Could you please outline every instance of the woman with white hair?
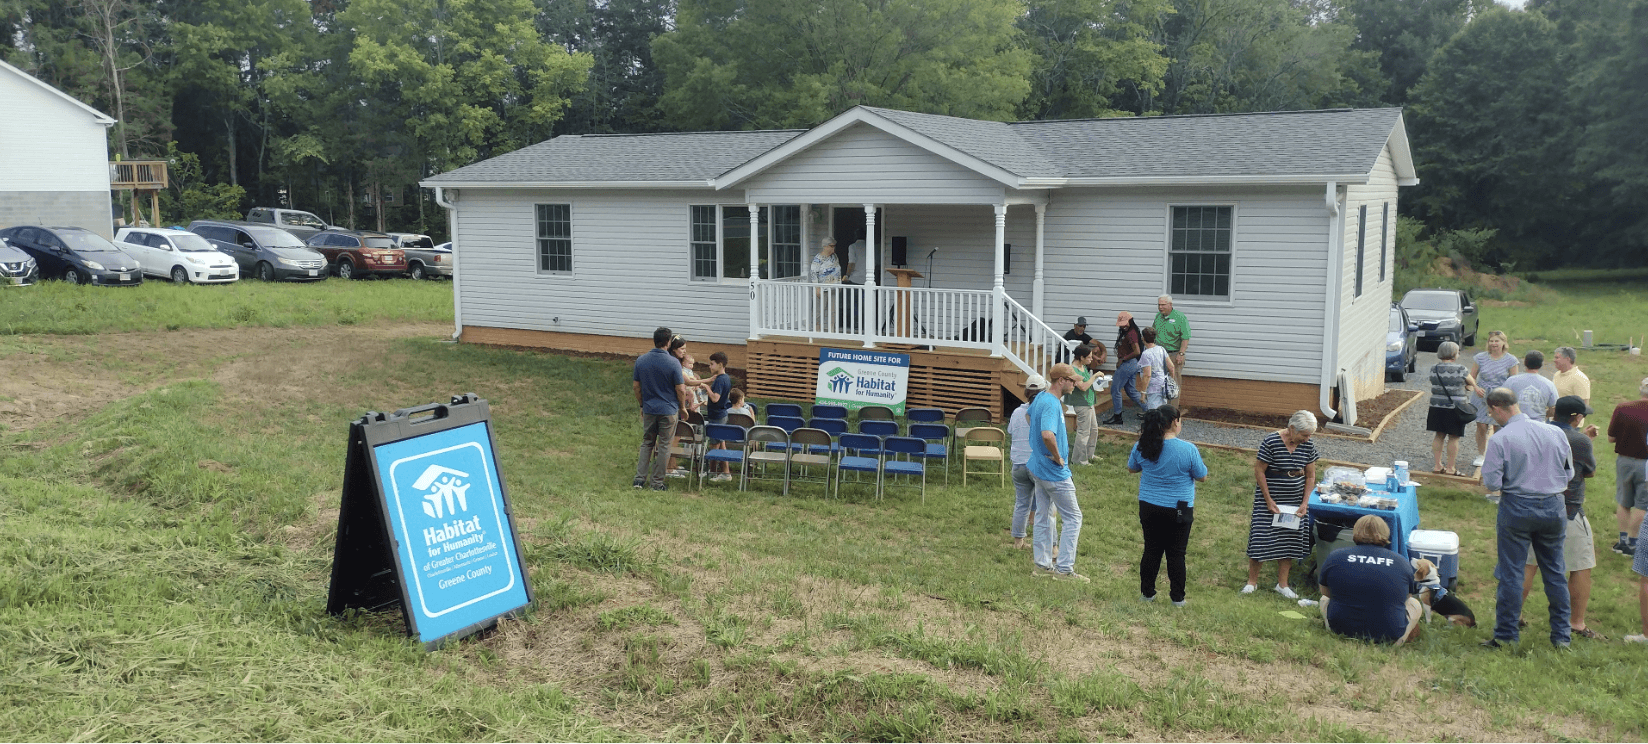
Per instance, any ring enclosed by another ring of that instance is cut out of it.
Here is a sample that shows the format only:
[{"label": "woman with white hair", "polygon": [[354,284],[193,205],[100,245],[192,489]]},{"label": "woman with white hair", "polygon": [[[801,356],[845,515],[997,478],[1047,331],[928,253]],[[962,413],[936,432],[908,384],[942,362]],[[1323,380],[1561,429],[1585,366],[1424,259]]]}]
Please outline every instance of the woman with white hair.
[{"label": "woman with white hair", "polygon": [[[810,262],[809,277],[813,283],[835,285],[842,283],[842,272],[838,257],[835,255],[836,241],[833,237],[824,237],[821,242],[821,249]],[[819,288],[814,290],[817,303],[817,330],[826,331],[835,330],[836,315],[834,298],[835,288]]]},{"label": "woman with white hair", "polygon": [[[1278,563],[1278,581],[1273,590],[1289,599],[1297,599],[1298,595],[1289,587],[1289,575],[1293,561],[1304,558],[1310,549],[1307,515],[1306,487],[1315,481],[1315,464],[1319,457],[1311,438],[1317,430],[1317,420],[1311,412],[1302,409],[1291,416],[1285,429],[1271,433],[1263,440],[1255,462],[1256,485],[1247,552],[1249,560],[1248,580],[1240,593],[1249,595],[1255,591],[1262,563],[1274,561]],[[1284,515],[1295,517],[1285,523],[1278,523],[1277,517]]]},{"label": "woman with white hair", "polygon": [[1452,341],[1444,341],[1437,347],[1438,362],[1430,369],[1431,393],[1425,430],[1433,432],[1433,473],[1457,475],[1455,467],[1460,442],[1466,423],[1460,419],[1455,404],[1467,399],[1476,383],[1475,378],[1465,366],[1456,362],[1460,346]]}]

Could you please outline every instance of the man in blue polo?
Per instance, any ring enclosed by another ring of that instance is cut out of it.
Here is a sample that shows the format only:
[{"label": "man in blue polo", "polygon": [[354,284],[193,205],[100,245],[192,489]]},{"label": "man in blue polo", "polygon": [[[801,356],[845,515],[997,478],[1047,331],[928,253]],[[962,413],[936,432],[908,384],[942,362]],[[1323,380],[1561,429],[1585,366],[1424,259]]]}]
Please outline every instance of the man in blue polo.
[{"label": "man in blue polo", "polygon": [[1485,400],[1490,417],[1502,428],[1488,442],[1480,475],[1487,490],[1501,492],[1496,525],[1498,560],[1494,574],[1497,581],[1495,634],[1481,645],[1493,648],[1519,640],[1518,621],[1521,615],[1523,566],[1531,549],[1536,556],[1549,605],[1551,643],[1559,648],[1570,645],[1570,602],[1563,552],[1567,518],[1563,495],[1574,473],[1572,449],[1564,432],[1519,412],[1517,394],[1503,386],[1489,392]]},{"label": "man in blue polo", "polygon": [[[1075,572],[1074,565],[1082,517],[1068,464],[1069,448],[1061,398],[1075,389],[1079,378],[1070,364],[1060,363],[1050,368],[1047,392],[1036,396],[1029,405],[1028,417],[1031,452],[1027,467],[1035,483],[1036,503],[1036,521],[1033,544],[1034,576],[1091,583],[1088,578]],[[1053,519],[1055,509],[1062,522],[1056,559],[1052,554]]]},{"label": "man in blue polo", "polygon": [[661,327],[654,332],[654,348],[636,359],[633,374],[633,390],[641,412],[643,435],[633,487],[638,490],[648,487],[649,473],[652,490],[665,491],[665,471],[674,430],[687,395],[680,361],[665,351],[673,336],[669,328]]}]

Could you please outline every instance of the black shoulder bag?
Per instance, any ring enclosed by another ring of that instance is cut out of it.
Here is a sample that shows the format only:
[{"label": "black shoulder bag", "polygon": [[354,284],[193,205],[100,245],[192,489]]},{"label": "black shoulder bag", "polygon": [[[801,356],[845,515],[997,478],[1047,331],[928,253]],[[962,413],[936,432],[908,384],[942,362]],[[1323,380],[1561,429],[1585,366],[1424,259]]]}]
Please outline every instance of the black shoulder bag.
[{"label": "black shoulder bag", "polygon": [[1467,400],[1456,400],[1448,386],[1442,383],[1439,376],[1433,368],[1433,378],[1438,386],[1443,388],[1453,406],[1454,413],[1461,424],[1468,424],[1475,421],[1478,412],[1475,406]]}]

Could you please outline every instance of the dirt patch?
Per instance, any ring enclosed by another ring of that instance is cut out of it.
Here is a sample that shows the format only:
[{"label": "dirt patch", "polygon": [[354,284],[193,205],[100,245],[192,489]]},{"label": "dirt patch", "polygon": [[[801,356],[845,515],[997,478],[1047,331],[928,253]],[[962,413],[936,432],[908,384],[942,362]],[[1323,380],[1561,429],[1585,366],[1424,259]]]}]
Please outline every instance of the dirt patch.
[{"label": "dirt patch", "polygon": [[[1226,409],[1197,407],[1187,418],[1228,425],[1256,427],[1273,430],[1286,428],[1290,416],[1277,414],[1257,414]],[[1391,389],[1374,399],[1356,402],[1359,423],[1369,429],[1378,430],[1391,415],[1415,397],[1417,391],[1398,389]],[[1326,436],[1337,436],[1371,442],[1369,437],[1358,437],[1319,430],[1319,434]]]},{"label": "dirt patch", "polygon": [[302,395],[327,382],[315,373],[323,366],[329,371],[348,366],[382,350],[393,339],[447,336],[450,326],[441,322],[372,326],[341,326],[310,328],[253,328],[67,336],[33,335],[4,338],[6,353],[0,353],[0,426],[7,430],[27,430],[61,417],[80,415],[125,397],[140,394],[178,380],[218,373],[218,381],[235,385],[235,395],[278,396]]}]

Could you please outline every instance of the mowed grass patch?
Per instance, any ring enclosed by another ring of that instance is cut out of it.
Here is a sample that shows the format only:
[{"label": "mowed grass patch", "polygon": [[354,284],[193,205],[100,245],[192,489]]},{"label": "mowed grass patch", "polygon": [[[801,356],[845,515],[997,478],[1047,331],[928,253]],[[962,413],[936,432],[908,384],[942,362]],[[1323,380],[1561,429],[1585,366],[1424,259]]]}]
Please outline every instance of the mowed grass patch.
[{"label": "mowed grass patch", "polygon": [[246,278],[229,285],[178,285],[152,280],[130,288],[93,287],[49,281],[0,293],[0,335],[31,334],[83,334],[261,326],[278,327],[303,327],[363,324],[384,321],[451,321],[454,315],[451,282],[399,279],[384,281],[346,281],[334,279],[310,283],[282,282],[266,283]]},{"label": "mowed grass patch", "polygon": [[[1138,601],[1136,480],[1122,469],[1129,441],[1103,442],[1099,464],[1076,473],[1085,521],[1077,563],[1091,586],[1030,579],[1028,554],[1009,547],[1010,493],[989,479],[930,483],[926,505],[908,489],[877,502],[868,486],[847,486],[838,502],[811,484],[783,497],[777,483],[658,493],[629,489],[639,430],[625,364],[406,339],[333,385],[300,400],[249,400],[215,380],[181,381],[33,431],[0,436],[0,514],[20,537],[3,559],[27,569],[0,581],[0,629],[36,629],[0,637],[0,678],[21,680],[0,723],[24,738],[859,739],[863,740],[1201,738],[1356,740],[1411,737],[1415,719],[1435,738],[1640,738],[1646,723],[1627,693],[1647,683],[1634,647],[1581,643],[1564,655],[1540,643],[1540,612],[1523,647],[1495,655],[1475,647],[1486,631],[1433,627],[1419,643],[1398,651],[1330,636],[1313,613],[1270,593],[1241,597],[1252,465],[1239,455],[1205,452],[1213,475],[1199,490],[1189,608]],[[504,631],[426,655],[405,640],[395,614],[324,615],[331,537],[347,422],[367,409],[393,410],[472,390],[492,401],[503,475],[513,498],[539,608]],[[1459,530],[1468,543],[1462,590],[1483,619],[1491,616],[1491,510],[1474,494],[1427,489],[1422,497],[1425,525]],[[1597,578],[1627,604],[1628,574],[1606,561]],[[1635,606],[1594,618],[1606,633]]]}]

